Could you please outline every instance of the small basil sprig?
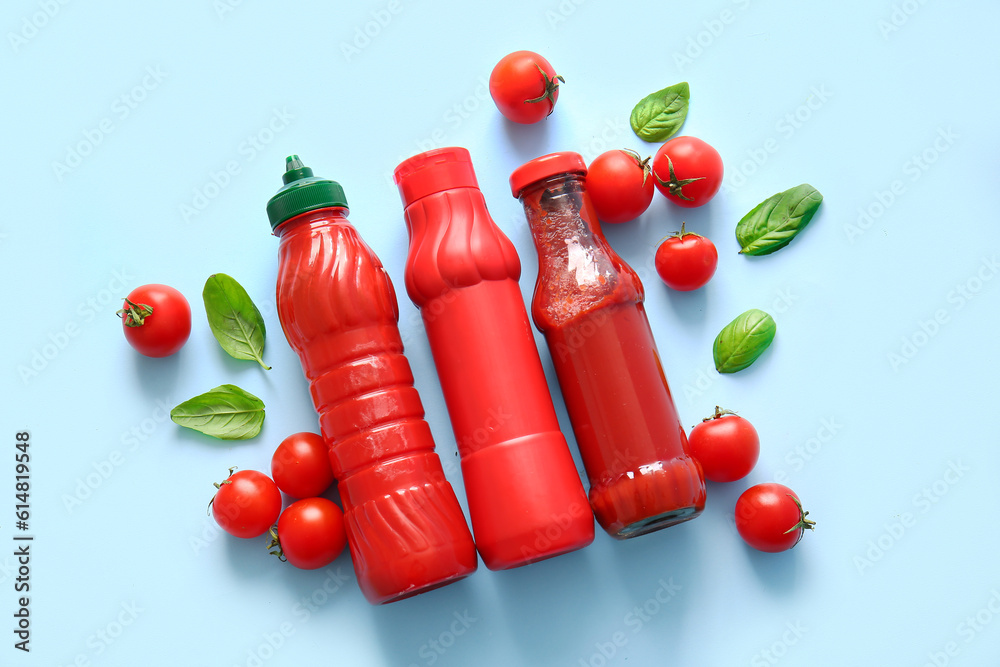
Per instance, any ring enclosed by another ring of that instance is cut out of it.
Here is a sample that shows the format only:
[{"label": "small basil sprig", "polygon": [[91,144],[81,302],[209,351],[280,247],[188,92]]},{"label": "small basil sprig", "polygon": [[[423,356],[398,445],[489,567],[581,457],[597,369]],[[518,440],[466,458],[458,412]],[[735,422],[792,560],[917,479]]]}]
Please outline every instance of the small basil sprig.
[{"label": "small basil sprig", "polygon": [[690,95],[689,84],[684,81],[646,96],[635,105],[630,116],[630,125],[637,136],[648,142],[662,142],[677,132],[683,124],[687,114]]},{"label": "small basil sprig", "polygon": [[747,368],[769,347],[776,333],[776,326],[772,316],[758,309],[750,309],[739,316],[723,328],[716,338],[713,347],[713,353],[716,370],[721,373],[733,373]]},{"label": "small basil sprig", "polygon": [[203,298],[210,328],[223,349],[231,356],[237,359],[255,360],[264,368],[270,370],[262,358],[266,333],[265,324],[259,311],[246,291],[236,280],[225,274],[219,273],[209,277],[203,290]]},{"label": "small basil sprig", "polygon": [[784,247],[807,226],[823,200],[822,194],[809,184],[802,184],[785,191],[775,194],[759,204],[740,220],[736,228],[736,236],[741,248],[740,253],[748,255],[764,255],[772,253]]},{"label": "small basil sprig", "polygon": [[239,440],[252,438],[260,432],[265,417],[265,407],[261,399],[234,385],[225,384],[187,400],[173,408],[170,413],[171,420],[181,426],[192,429],[213,437],[226,440]]}]

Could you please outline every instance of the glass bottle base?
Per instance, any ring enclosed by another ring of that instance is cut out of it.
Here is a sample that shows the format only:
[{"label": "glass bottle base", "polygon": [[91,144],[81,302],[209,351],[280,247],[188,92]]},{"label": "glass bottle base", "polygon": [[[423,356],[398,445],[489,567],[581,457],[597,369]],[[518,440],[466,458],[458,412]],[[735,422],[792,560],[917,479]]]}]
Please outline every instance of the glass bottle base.
[{"label": "glass bottle base", "polygon": [[622,528],[614,537],[622,540],[640,536],[687,521],[696,517],[701,513],[701,509],[691,506],[663,513],[656,516],[643,519]]},{"label": "glass bottle base", "polygon": [[655,462],[625,472],[614,479],[593,485],[588,496],[598,522],[615,539],[627,539],[647,534],[697,517],[703,511],[706,495],[705,483],[698,463],[690,457],[684,456],[667,461]]}]

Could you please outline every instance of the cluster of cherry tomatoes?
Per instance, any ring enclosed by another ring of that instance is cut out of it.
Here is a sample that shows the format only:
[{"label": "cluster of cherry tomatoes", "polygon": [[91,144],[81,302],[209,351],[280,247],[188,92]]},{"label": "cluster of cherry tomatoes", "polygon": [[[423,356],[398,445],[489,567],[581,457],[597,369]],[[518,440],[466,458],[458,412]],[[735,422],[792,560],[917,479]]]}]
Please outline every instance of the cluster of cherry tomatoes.
[{"label": "cluster of cherry tomatoes", "polygon": [[[334,476],[323,439],[315,433],[301,432],[288,436],[276,448],[271,461],[271,476],[255,470],[230,470],[229,478],[215,485],[218,490],[209,505],[217,524],[230,535],[251,540],[270,532],[269,552],[301,569],[317,569],[329,565],[343,552],[347,541],[342,510],[336,503],[322,495],[334,484]],[[295,500],[282,511],[282,492]]]},{"label": "cluster of cherry tomatoes", "polygon": [[[598,217],[602,222],[616,224],[631,221],[646,211],[656,190],[677,206],[688,208],[702,206],[714,197],[722,185],[723,165],[720,154],[703,140],[690,136],[679,136],[664,142],[652,158],[643,159],[635,152],[627,149],[606,151],[594,159],[588,169],[586,185]],[[665,239],[657,249],[654,262],[657,273],[668,287],[680,291],[691,291],[706,285],[715,273],[718,262],[718,252],[712,241],[701,235],[687,231],[682,223],[681,230]]]},{"label": "cluster of cherry tomatoes", "polygon": [[[724,171],[722,159],[717,150],[701,139],[690,136],[678,136],[663,143],[652,158],[642,158],[637,152],[627,149],[607,151],[595,158],[589,166],[586,182],[588,192],[599,219],[604,223],[619,224],[633,220],[647,211],[656,190],[677,206],[690,208],[702,206],[712,199],[721,187]],[[538,122],[552,113],[559,95],[559,84],[564,81],[544,57],[529,51],[517,51],[502,58],[492,71],[489,82],[490,93],[500,112],[509,120],[523,124]],[[657,272],[667,286],[679,291],[692,291],[705,285],[715,273],[718,261],[718,250],[709,238],[687,231],[682,224],[681,230],[663,241],[658,247],[654,261]]]}]

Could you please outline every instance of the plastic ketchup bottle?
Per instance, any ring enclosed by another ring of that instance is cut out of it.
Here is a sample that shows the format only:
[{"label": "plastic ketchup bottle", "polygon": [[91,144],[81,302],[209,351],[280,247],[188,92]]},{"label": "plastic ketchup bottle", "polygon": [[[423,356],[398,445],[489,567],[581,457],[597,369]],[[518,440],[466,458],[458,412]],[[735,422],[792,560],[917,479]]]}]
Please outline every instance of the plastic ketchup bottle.
[{"label": "plastic ketchup bottle", "polygon": [[510,177],[511,191],[524,207],[538,255],[539,271],[532,304],[532,315],[537,328],[545,335],[590,483],[589,499],[599,523],[614,537],[622,539],[638,536],[696,517],[703,510],[706,491],[700,465],[685,454],[686,438],[670,393],[643,304],[644,292],[638,275],[608,246],[585,188],[586,165],[578,153],[562,152],[540,157],[517,168]]},{"label": "plastic ketchup bottle", "polygon": [[267,211],[274,235],[280,237],[276,300],[278,315],[287,340],[299,356],[329,452],[343,506],[348,541],[360,588],[370,603],[379,604],[407,597],[459,580],[477,569],[477,556],[471,534],[453,489],[445,478],[413,379],[398,330],[398,307],[392,284],[381,263],[347,219],[348,209],[344,191],[338,183],[317,177],[295,156],[288,157],[283,187],[268,202]]},{"label": "plastic ketchup bottle", "polygon": [[565,437],[561,432],[519,287],[520,262],[514,246],[492,220],[479,187],[467,149],[455,147],[432,150],[406,160],[394,170],[403,203],[410,244],[405,274],[407,292],[421,312],[461,456],[462,470],[475,542],[486,566],[493,570],[513,568],[590,545],[594,537],[594,518]]}]

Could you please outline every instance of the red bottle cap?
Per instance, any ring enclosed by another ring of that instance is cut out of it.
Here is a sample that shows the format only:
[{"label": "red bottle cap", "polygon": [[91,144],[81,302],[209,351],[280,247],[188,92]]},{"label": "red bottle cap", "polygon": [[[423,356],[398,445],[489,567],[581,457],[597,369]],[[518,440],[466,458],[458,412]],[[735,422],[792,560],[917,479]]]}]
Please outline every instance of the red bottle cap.
[{"label": "red bottle cap", "polygon": [[479,188],[468,150],[461,147],[447,147],[431,150],[411,157],[399,164],[394,171],[394,181],[397,185],[404,207],[426,196],[449,189],[464,187]]},{"label": "red bottle cap", "polygon": [[512,194],[515,199],[519,198],[522,190],[530,184],[555,175],[565,173],[579,173],[585,175],[587,171],[586,164],[580,154],[570,151],[565,151],[545,155],[530,161],[517,168],[509,177]]}]

